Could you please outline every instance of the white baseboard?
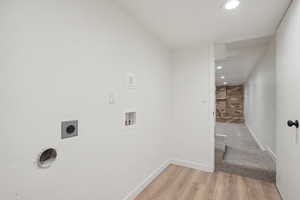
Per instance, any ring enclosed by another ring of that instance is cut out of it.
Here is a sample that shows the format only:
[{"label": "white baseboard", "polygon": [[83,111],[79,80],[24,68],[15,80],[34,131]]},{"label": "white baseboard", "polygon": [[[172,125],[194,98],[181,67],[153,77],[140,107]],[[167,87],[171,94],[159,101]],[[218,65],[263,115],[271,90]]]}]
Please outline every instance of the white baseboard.
[{"label": "white baseboard", "polygon": [[176,159],[174,159],[169,162],[172,164],[179,165],[185,167],[199,170],[207,172],[212,172],[214,171],[214,167],[211,167],[202,163],[195,162],[191,161]]},{"label": "white baseboard", "polygon": [[214,136],[219,137],[227,137],[227,135],[223,134],[217,134]]},{"label": "white baseboard", "polygon": [[245,121],[245,124],[251,134],[251,135],[262,151],[265,151],[266,150],[264,146],[258,139],[256,135]]},{"label": "white baseboard", "polygon": [[278,183],[277,182],[276,187],[278,192],[282,200],[286,200],[285,196],[283,195],[280,189],[280,187]]},{"label": "white baseboard", "polygon": [[268,151],[268,152],[271,156],[274,161],[276,162],[277,160],[277,155],[273,152],[269,146],[266,146],[266,151]]},{"label": "white baseboard", "polygon": [[143,181],[128,194],[123,200],[134,200],[149,184],[165,170],[170,164],[179,165],[184,167],[191,168],[203,171],[209,172],[213,172],[214,170],[214,168],[207,165],[195,162],[183,160],[174,159],[165,162],[158,168],[151,173],[148,177],[146,177],[144,181]]},{"label": "white baseboard", "polygon": [[160,175],[162,171],[163,171],[171,164],[170,161],[165,161],[160,167],[155,170],[147,177],[146,177],[144,181],[143,181],[128,194],[123,200],[134,200],[138,195],[139,194],[151,183],[154,179]]}]

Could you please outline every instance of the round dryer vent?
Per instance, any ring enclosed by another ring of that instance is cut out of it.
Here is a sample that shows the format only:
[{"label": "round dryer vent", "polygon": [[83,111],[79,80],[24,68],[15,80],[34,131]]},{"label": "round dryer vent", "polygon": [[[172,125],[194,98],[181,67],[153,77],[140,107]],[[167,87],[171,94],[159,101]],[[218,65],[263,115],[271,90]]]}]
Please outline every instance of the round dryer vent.
[{"label": "round dryer vent", "polygon": [[47,168],[51,166],[54,161],[55,161],[57,157],[57,153],[55,149],[53,148],[49,148],[41,152],[38,158],[38,162],[37,162],[39,167],[42,168]]}]

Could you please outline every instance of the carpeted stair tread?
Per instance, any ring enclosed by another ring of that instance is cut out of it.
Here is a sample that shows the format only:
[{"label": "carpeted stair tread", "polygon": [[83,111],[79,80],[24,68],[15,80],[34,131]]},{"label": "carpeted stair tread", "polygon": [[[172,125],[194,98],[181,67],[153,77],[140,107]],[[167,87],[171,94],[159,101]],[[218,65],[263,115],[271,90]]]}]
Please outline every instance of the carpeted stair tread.
[{"label": "carpeted stair tread", "polygon": [[267,152],[259,151],[248,151],[236,149],[229,147],[227,147],[227,149],[226,153],[224,157],[224,162],[233,164],[237,165],[246,166],[253,168],[265,170],[271,170],[275,171],[275,166],[274,162],[268,154]]},{"label": "carpeted stair tread", "polygon": [[[269,153],[262,151],[257,144],[245,124],[220,123],[216,123],[216,127],[215,131],[216,135],[216,140],[215,169],[221,171],[248,177],[267,181],[275,183],[276,175],[276,170],[275,163]],[[217,137],[219,136],[226,136],[224,137]],[[221,149],[224,149],[225,144],[225,151]]]},{"label": "carpeted stair tread", "polygon": [[274,161],[270,157],[266,152],[260,151],[251,151],[249,152],[244,150],[236,149],[227,146],[226,152],[223,161],[216,163],[216,170],[248,177],[262,180],[270,182],[275,183],[276,179],[276,174]]}]

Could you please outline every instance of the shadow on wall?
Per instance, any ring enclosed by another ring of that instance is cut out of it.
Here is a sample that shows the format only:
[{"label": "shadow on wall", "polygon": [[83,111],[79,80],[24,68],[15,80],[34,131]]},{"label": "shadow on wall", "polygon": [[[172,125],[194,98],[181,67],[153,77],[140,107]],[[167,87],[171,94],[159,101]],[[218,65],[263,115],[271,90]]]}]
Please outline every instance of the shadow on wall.
[{"label": "shadow on wall", "polygon": [[237,86],[225,86],[217,87],[216,92],[216,121],[219,122],[240,123],[244,123],[243,102],[244,98],[243,97],[243,87],[244,86],[241,85]]}]

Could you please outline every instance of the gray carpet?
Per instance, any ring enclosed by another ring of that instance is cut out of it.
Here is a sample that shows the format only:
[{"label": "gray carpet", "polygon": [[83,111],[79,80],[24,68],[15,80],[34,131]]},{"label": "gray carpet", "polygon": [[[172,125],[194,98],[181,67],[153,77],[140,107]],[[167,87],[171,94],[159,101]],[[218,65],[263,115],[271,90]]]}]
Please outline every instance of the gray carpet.
[{"label": "gray carpet", "polygon": [[224,123],[216,123],[216,135],[226,135],[225,144],[233,148],[238,149],[249,151],[260,151],[259,147],[251,135],[248,129],[244,124]]},{"label": "gray carpet", "polygon": [[268,153],[261,150],[252,137],[248,129],[244,124],[218,123],[216,125],[216,170],[224,171],[230,173],[236,174],[249,177],[263,180],[271,182],[275,182],[276,175],[275,168],[276,170],[275,164],[271,157]]}]

